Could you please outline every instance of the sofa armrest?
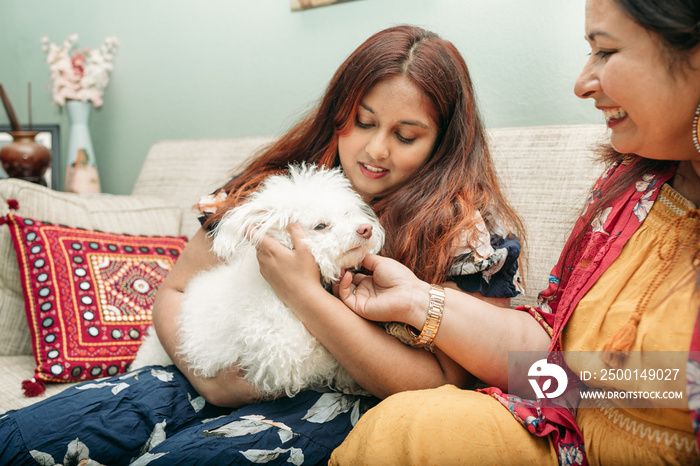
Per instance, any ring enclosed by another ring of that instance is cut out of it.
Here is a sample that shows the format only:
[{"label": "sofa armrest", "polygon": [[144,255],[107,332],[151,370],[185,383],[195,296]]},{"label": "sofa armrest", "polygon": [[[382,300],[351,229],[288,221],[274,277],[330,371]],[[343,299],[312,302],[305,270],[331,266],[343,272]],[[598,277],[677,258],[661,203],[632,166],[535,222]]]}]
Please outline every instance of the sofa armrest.
[{"label": "sofa armrest", "polygon": [[[80,195],[55,191],[39,185],[16,179],[0,179],[0,215],[7,213],[7,200],[14,199],[19,203],[18,215],[39,220],[92,230],[139,235],[175,236],[180,234],[182,212],[179,207],[161,198],[150,196]],[[32,354],[17,260],[8,227],[0,226],[0,255],[3,259],[0,263],[0,356],[27,355]]]}]

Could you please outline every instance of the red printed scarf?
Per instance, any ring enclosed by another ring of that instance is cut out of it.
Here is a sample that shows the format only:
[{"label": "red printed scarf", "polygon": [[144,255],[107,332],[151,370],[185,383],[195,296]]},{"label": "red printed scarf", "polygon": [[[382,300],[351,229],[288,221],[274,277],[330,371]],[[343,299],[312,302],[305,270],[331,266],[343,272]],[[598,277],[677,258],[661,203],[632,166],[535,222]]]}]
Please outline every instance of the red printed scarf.
[{"label": "red printed scarf", "polygon": [[[624,246],[645,219],[663,184],[675,174],[676,166],[672,165],[667,171],[646,174],[608,206],[589,225],[582,216],[575,226],[569,241],[576,239],[584,228],[586,232],[576,253],[567,258],[562,254],[550,277],[550,283],[547,289],[540,293],[538,307],[522,306],[515,309],[529,312],[552,336],[551,352],[562,350],[561,341],[562,332],[578,303],[598,279],[619,256]],[[508,408],[515,418],[533,434],[539,436],[551,435],[558,450],[559,464],[588,465],[582,435],[575,421],[575,409],[567,409],[555,404],[546,398],[538,401],[524,400],[493,387],[481,391],[493,396]],[[597,200],[610,184],[614,185],[616,179],[625,175],[638,159],[634,157],[629,157],[612,166],[595,184],[589,196],[587,209]],[[700,348],[700,327],[697,324],[690,348],[694,351]],[[569,370],[569,387],[581,384],[579,379]],[[696,429],[700,418],[700,409],[694,412],[691,398],[691,411]],[[571,406],[577,406],[579,400],[568,400]],[[571,271],[563,277],[559,276],[562,271]]]}]

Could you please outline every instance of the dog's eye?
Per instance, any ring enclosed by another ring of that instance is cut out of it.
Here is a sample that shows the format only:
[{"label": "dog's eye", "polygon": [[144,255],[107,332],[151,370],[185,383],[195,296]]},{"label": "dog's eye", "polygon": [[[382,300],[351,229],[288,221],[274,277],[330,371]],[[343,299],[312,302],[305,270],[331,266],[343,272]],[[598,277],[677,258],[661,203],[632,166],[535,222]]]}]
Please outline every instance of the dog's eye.
[{"label": "dog's eye", "polygon": [[320,223],[313,227],[313,229],[319,231],[319,230],[323,230],[328,227],[327,226],[327,225],[323,223]]}]

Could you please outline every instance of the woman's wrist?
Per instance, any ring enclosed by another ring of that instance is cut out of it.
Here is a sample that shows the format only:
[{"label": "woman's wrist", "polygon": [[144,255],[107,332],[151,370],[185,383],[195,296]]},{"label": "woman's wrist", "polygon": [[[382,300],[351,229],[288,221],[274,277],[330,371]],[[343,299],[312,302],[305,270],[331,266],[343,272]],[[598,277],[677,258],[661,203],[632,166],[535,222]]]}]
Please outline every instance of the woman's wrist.
[{"label": "woman's wrist", "polygon": [[427,309],[427,315],[421,327],[415,327],[415,330],[409,327],[409,336],[415,344],[427,347],[431,345],[439,329],[442,319],[445,303],[445,292],[442,286],[431,284],[429,287],[429,297]]},{"label": "woman's wrist", "polygon": [[428,316],[428,311],[430,300],[430,284],[423,281],[418,281],[417,285],[414,288],[409,312],[404,322],[420,331],[422,328],[424,323]]},{"label": "woman's wrist", "polygon": [[314,281],[298,287],[288,293],[282,298],[283,303],[303,322],[308,315],[312,315],[317,304],[325,299],[329,298],[337,299],[327,290],[323,286],[319,281]]}]

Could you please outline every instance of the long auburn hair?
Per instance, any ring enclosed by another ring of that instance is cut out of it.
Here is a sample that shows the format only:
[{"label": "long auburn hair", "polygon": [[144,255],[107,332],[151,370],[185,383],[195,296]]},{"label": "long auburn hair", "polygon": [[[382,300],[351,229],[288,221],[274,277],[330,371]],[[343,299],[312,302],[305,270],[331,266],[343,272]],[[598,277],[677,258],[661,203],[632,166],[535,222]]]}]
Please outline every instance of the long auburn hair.
[{"label": "long auburn hair", "polygon": [[431,156],[410,182],[383,198],[374,200],[372,206],[388,235],[381,254],[394,258],[408,267],[422,280],[437,283],[445,282],[457,248],[466,236],[468,244],[475,246],[476,235],[471,235],[476,222],[475,213],[479,210],[490,230],[498,229],[514,234],[524,241],[524,232],[521,221],[507,202],[498,184],[481,119],[477,109],[471,80],[466,64],[454,45],[431,32],[418,27],[403,25],[383,30],[370,37],[351,54],[338,68],[318,106],[283,136],[263,150],[245,166],[242,173],[224,187],[229,196],[217,206],[217,213],[208,219],[208,224],[215,222],[258,186],[267,176],[284,171],[289,163],[302,161],[328,167],[339,166],[338,136],[349,133],[355,124],[357,109],[362,98],[376,83],[398,76],[406,77],[421,89],[432,104],[437,116],[438,135]]}]

